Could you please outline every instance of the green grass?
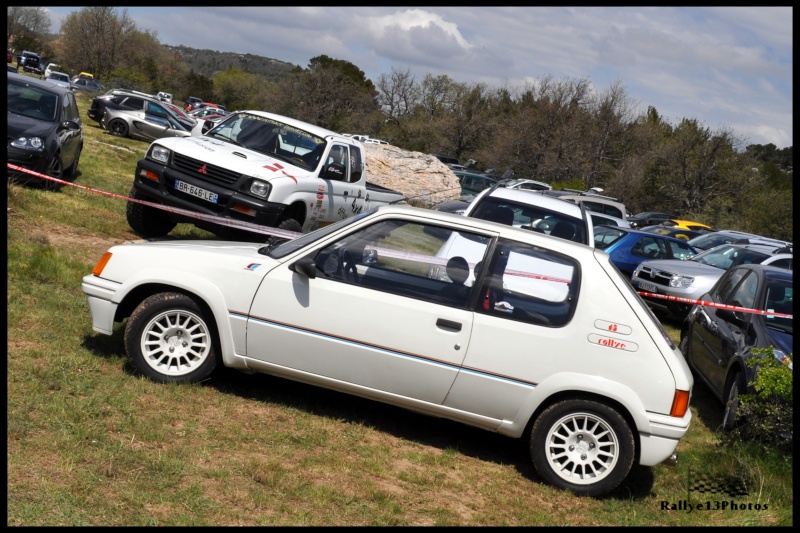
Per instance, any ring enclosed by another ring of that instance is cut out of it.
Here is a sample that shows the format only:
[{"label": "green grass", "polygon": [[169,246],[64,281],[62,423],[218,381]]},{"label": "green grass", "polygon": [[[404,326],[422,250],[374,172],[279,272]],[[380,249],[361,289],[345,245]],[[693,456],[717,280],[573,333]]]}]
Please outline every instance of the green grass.
[{"label": "green grass", "polygon": [[[702,384],[696,384],[691,407],[695,419],[678,448],[680,459],[677,467],[638,468],[613,494],[601,499],[579,498],[541,483],[532,469],[526,442],[389,406],[265,375],[247,375],[223,369],[201,386],[163,386],[132,375],[124,355],[120,325],[113,336],[94,334],[81,280],[110,245],[136,239],[125,221],[125,201],[68,186],[55,193],[10,185],[8,192],[7,287],[8,327],[7,386],[7,524],[13,526],[78,525],[92,526],[299,525],[416,525],[741,526],[791,525],[793,521],[792,459],[746,445],[721,446],[716,430],[722,408]],[[147,143],[108,136],[87,118],[85,125],[86,146],[76,184],[123,196],[129,193],[136,161],[144,153]],[[688,468],[720,476],[737,475],[747,479],[750,496],[732,498],[686,492]],[[662,511],[661,501],[677,503],[685,499],[694,504],[728,500],[753,510]],[[211,238],[209,234],[186,224],[171,233],[180,238]],[[666,329],[677,343],[678,325],[665,322]],[[84,114],[90,101],[82,94],[78,99]]]}]

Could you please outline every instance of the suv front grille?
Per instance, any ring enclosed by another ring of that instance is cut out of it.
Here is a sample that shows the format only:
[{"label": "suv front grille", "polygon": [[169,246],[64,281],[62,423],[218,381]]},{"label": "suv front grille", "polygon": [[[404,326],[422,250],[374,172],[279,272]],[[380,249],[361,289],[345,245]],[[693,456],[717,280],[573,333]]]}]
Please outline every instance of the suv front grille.
[{"label": "suv front grille", "polygon": [[649,267],[643,267],[638,274],[639,279],[650,281],[655,284],[668,287],[672,274],[664,271]]},{"label": "suv front grille", "polygon": [[184,173],[205,181],[216,183],[234,184],[240,179],[240,174],[215,165],[208,164],[203,162],[177,153],[173,153],[171,167]]}]

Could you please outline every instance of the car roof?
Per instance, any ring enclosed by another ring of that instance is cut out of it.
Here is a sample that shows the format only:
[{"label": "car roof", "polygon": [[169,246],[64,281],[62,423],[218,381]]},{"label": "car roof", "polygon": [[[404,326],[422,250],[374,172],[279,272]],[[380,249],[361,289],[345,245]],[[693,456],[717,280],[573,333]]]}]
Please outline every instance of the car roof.
[{"label": "car roof", "polygon": [[352,142],[358,143],[358,142],[343,136],[335,131],[329,130],[316,125],[288,117],[272,113],[258,110],[245,110],[238,113],[246,113],[254,115],[279,121],[291,126],[301,129],[320,137],[324,138],[330,136],[335,136],[342,139],[348,139]]},{"label": "car roof", "polygon": [[67,94],[71,94],[71,89],[58,85],[52,83],[46,80],[11,72],[7,72],[8,79],[11,80],[18,84],[26,84],[54,93],[61,95]]},{"label": "car roof", "polygon": [[563,212],[568,215],[581,219],[583,218],[581,207],[577,204],[542,194],[541,193],[546,191],[525,190],[501,187],[496,186],[487,190],[486,195],[520,202],[540,206],[555,211]]},{"label": "car roof", "polygon": [[793,246],[785,246],[782,244],[773,244],[761,242],[762,243],[756,243],[740,244],[734,243],[722,244],[703,252],[708,252],[712,250],[716,250],[723,247],[728,247],[752,250],[764,253],[768,255],[775,255],[780,254],[793,255]]}]

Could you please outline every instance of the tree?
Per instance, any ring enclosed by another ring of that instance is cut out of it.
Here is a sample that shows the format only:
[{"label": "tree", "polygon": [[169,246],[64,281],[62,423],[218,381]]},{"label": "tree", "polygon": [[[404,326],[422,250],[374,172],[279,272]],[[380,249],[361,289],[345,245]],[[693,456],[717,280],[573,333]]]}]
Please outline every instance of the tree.
[{"label": "tree", "polygon": [[120,11],[116,8],[105,6],[90,6],[71,13],[64,20],[61,27],[65,60],[72,69],[91,72],[101,79],[116,68],[130,66],[137,61],[135,48],[137,31],[133,20],[129,18],[126,8]]},{"label": "tree", "polygon": [[46,38],[50,29],[51,21],[45,8],[41,7],[15,6],[7,6],[7,48],[11,47],[13,41],[13,48],[18,51],[29,50],[43,53],[46,42]]},{"label": "tree", "polygon": [[377,86],[379,104],[384,113],[392,119],[397,119],[412,112],[414,107],[418,100],[418,90],[415,84],[415,79],[408,69],[401,71],[392,66],[391,75],[381,74]]}]

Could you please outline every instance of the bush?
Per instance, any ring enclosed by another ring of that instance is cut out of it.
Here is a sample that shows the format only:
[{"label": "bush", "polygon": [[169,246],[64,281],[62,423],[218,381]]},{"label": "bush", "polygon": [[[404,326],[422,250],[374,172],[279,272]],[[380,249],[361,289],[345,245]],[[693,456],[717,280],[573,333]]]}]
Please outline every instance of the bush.
[{"label": "bush", "polygon": [[791,354],[777,358],[772,347],[753,350],[753,357],[747,361],[748,366],[757,368],[756,378],[752,383],[755,393],[741,395],[738,412],[741,422],[729,435],[734,439],[760,443],[766,446],[776,448],[791,454],[793,435],[793,375]]}]

